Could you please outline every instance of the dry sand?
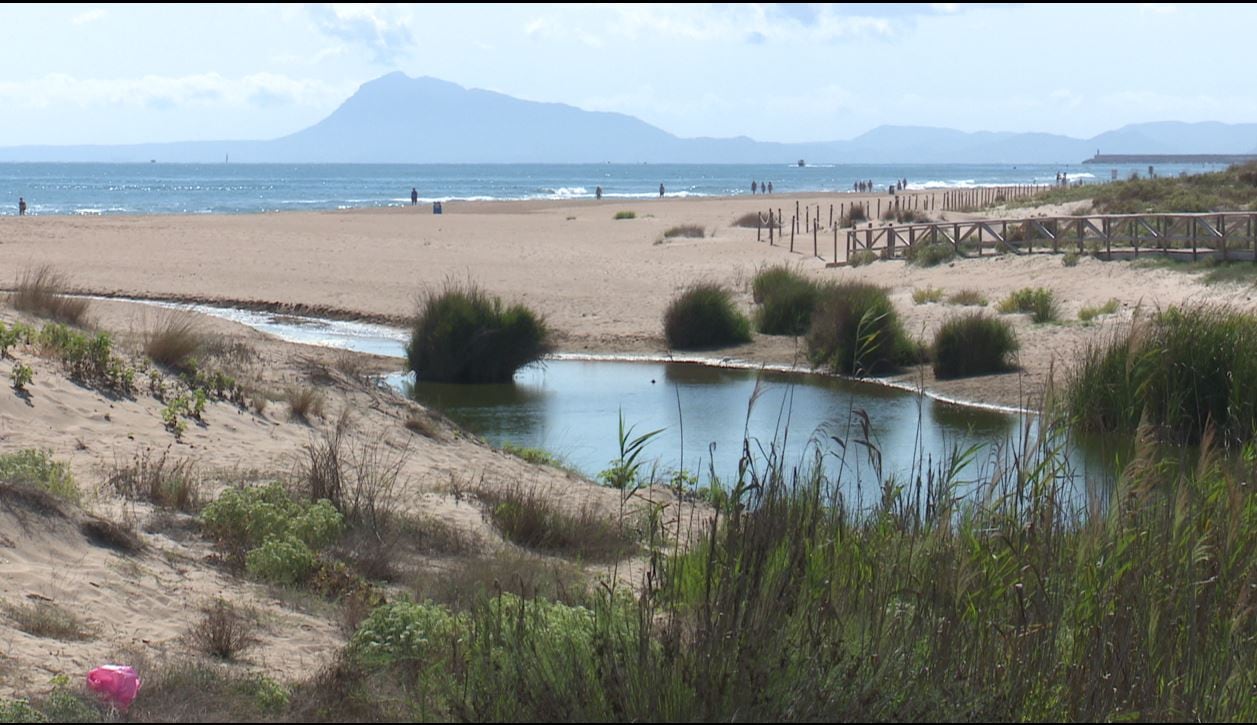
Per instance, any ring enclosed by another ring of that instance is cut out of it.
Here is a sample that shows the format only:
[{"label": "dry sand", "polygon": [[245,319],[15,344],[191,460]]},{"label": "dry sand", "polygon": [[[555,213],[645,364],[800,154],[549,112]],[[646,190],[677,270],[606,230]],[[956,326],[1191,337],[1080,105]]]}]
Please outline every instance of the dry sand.
[{"label": "dry sand", "polygon": [[[1023,345],[1020,373],[939,383],[924,369],[902,377],[940,395],[1006,405],[1033,404],[1052,368],[1142,306],[1162,306],[1199,298],[1253,307],[1252,288],[1204,285],[1191,275],[1084,258],[1072,269],[1051,255],[963,260],[926,270],[893,260],[856,268],[831,268],[811,255],[811,238],[796,238],[796,252],[755,240],[755,230],[731,227],[737,216],[767,207],[765,198],[741,198],[617,202],[448,203],[443,216],[410,209],[230,216],[0,218],[0,281],[12,280],[24,268],[47,263],[66,273],[83,292],[259,304],[399,322],[412,312],[416,295],[451,278],[473,278],[493,293],[537,307],[559,333],[561,352],[668,353],[660,332],[663,310],[678,288],[702,279],[727,283],[749,311],[749,281],[760,265],[788,262],[817,279],[864,279],[888,286],[909,331],[927,340],[955,306],[912,303],[914,288],[978,289],[993,303],[1020,286],[1047,286],[1061,298],[1064,324],[1035,326],[1021,315],[1011,316]],[[66,642],[30,636],[0,613],[0,694],[44,690],[55,673],[80,678],[87,667],[128,654],[187,653],[184,635],[203,604],[217,595],[258,608],[263,621],[262,644],[243,665],[289,681],[328,661],[345,637],[333,607],[231,576],[209,562],[210,546],[177,526],[149,526],[151,506],[121,503],[104,485],[111,471],[146,450],[194,459],[214,488],[234,481],[279,478],[298,467],[303,450],[347,410],[353,411],[355,441],[372,440],[405,457],[403,503],[410,510],[456,525],[480,542],[470,557],[418,561],[418,566],[452,569],[513,549],[485,521],[464,490],[524,483],[541,487],[567,506],[589,501],[613,513],[620,505],[618,494],[556,469],[532,466],[469,438],[416,405],[343,372],[388,372],[398,361],[343,354],[279,342],[232,323],[204,318],[204,329],[253,351],[236,372],[277,401],[288,386],[318,386],[327,399],[326,413],[309,425],[288,419],[285,403],[275,401],[261,414],[216,402],[178,444],[161,423],[161,403],[146,394],[116,400],[68,381],[55,363],[22,349],[16,357],[36,369],[31,397],[23,400],[5,385],[0,395],[0,452],[42,447],[70,464],[92,512],[135,523],[148,549],[131,556],[93,545],[66,517],[38,514],[0,500],[0,602],[7,605],[50,600],[82,614],[96,632],[90,641]],[[133,348],[153,322],[151,308],[116,302],[93,302],[94,322]],[[755,342],[718,354],[763,363],[799,363],[802,347],[793,339],[757,336]],[[1089,326],[1076,322],[1077,310],[1112,298],[1121,301],[1121,311]],[[612,571],[588,566],[586,572],[632,583],[643,565],[637,560]],[[702,224],[708,235],[701,239],[663,239],[664,230],[679,224]],[[410,415],[431,419],[436,438],[411,432],[402,425]],[[851,203],[853,195],[800,197],[811,204]],[[670,515],[689,522],[694,509],[673,504]],[[773,206],[792,211],[794,198],[772,198]],[[620,209],[638,213],[634,220],[613,220]],[[2,360],[0,374],[6,381],[15,360]],[[0,308],[0,321],[19,319],[9,308]]]}]

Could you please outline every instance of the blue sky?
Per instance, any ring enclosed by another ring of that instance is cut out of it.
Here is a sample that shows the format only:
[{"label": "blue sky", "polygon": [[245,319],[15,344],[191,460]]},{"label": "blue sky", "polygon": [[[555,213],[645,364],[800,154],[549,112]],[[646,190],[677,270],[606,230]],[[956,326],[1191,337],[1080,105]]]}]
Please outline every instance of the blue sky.
[{"label": "blue sky", "polygon": [[1160,120],[1257,122],[1257,98],[1249,60],[1257,8],[1246,5],[975,5],[945,4],[489,5],[0,5],[0,145],[274,138],[300,129],[329,114],[363,82],[393,70],[434,77],[528,99],[631,114],[681,136],[748,136],[769,142],[848,139],[881,124],[928,125],[974,130],[1044,131],[1085,137],[1132,122]]}]

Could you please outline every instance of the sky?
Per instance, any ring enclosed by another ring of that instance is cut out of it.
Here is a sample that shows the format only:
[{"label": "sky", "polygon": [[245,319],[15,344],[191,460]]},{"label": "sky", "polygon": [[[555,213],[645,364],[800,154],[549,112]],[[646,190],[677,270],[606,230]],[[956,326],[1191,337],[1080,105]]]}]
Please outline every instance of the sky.
[{"label": "sky", "polygon": [[679,136],[748,137],[768,142],[847,140],[882,124],[938,126],[970,131],[1042,131],[1084,138],[1130,123],[1161,120],[1257,122],[1257,95],[1250,62],[1257,7],[1251,5],[781,4],[555,5],[328,4],[286,5],[1,5],[0,10],[0,146],[38,144],[105,144],[218,139],[269,139],[295,132],[324,118],[366,81],[396,70],[529,99],[633,115]]}]

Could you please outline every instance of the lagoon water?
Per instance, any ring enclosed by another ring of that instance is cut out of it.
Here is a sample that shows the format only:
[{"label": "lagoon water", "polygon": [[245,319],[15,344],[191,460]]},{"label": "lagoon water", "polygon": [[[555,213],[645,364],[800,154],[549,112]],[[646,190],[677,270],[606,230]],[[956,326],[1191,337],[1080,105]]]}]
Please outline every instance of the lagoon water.
[{"label": "lagoon water", "polygon": [[[732,164],[479,164],[453,165],[311,164],[163,164],[60,163],[0,163],[0,201],[0,215],[17,214],[17,198],[26,198],[32,215],[209,214],[407,206],[411,187],[417,188],[423,203],[439,200],[593,199],[596,186],[602,186],[607,198],[655,198],[662,182],[669,196],[716,196],[749,194],[751,181],[773,182],[776,197],[793,193],[850,191],[855,180],[871,180],[878,189],[905,177],[911,190],[959,188],[1012,184],[1051,184],[1059,171],[1068,173],[1071,180],[1087,183],[1109,180],[1113,170],[1122,180],[1132,173],[1146,174],[1147,165],[878,164],[754,165]],[[1158,165],[1157,174],[1197,173],[1221,168],[1215,165]]]},{"label": "lagoon water", "polygon": [[[660,430],[644,450],[645,469],[665,480],[680,469],[709,484],[713,474],[726,484],[736,479],[745,441],[758,466],[775,450],[787,466],[806,465],[819,455],[827,473],[850,490],[858,490],[865,505],[878,495],[876,482],[890,478],[908,486],[917,473],[943,466],[958,452],[976,445],[974,458],[960,470],[961,488],[986,480],[1014,459],[1031,460],[1039,423],[1035,416],[1013,411],[988,410],[942,402],[913,392],[816,374],[642,359],[595,360],[558,357],[520,369],[512,383],[492,385],[415,384],[413,377],[400,371],[407,331],[385,326],[208,306],[155,303],[162,306],[189,309],[237,321],[289,341],[335,347],[399,358],[399,370],[383,382],[442,412],[494,445],[513,444],[544,449],[588,476],[595,477],[619,455],[620,418],[636,435]],[[1089,492],[1105,490],[1111,467],[1098,452],[1088,451],[1071,442],[1063,444],[1069,468],[1060,472],[1082,504]],[[881,476],[875,470],[880,456]]]}]

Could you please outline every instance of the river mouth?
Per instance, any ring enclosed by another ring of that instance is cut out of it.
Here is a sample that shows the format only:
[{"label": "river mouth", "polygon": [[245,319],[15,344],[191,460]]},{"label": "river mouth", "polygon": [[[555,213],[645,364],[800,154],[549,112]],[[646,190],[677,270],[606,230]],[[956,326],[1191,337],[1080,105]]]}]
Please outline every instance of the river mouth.
[{"label": "river mouth", "polygon": [[1109,487],[1113,476],[1102,447],[1081,445],[1062,434],[1040,432],[1038,416],[1029,413],[961,405],[878,384],[787,370],[628,358],[590,359],[586,356],[556,356],[521,369],[510,384],[476,385],[414,382],[414,376],[401,371],[408,331],[381,325],[202,305],[134,300],[169,308],[184,309],[238,322],[284,340],[397,358],[399,371],[384,377],[383,383],[436,410],[496,446],[513,445],[544,450],[592,480],[614,465],[621,453],[622,425],[635,437],[655,431],[641,454],[643,475],[663,483],[680,473],[702,484],[732,485],[743,461],[780,460],[787,467],[822,465],[831,479],[871,489],[865,499],[889,481],[907,484],[924,476],[952,475],[960,492],[992,484],[1010,469],[1047,455],[1059,458],[1060,472],[1079,502]]}]

